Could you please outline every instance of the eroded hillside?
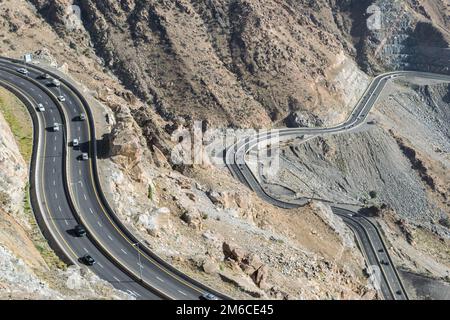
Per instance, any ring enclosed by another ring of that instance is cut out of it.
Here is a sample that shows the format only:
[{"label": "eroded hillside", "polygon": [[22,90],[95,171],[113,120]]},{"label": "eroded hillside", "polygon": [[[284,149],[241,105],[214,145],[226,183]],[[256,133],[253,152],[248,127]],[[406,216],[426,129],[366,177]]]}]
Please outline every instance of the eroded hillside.
[{"label": "eroded hillside", "polygon": [[[40,62],[57,68],[75,81],[92,100],[98,133],[103,139],[99,164],[107,197],[125,223],[149,244],[154,251],[183,271],[213,287],[239,298],[363,298],[372,299],[377,297],[364,271],[364,262],[348,230],[339,219],[333,219],[327,206],[316,204],[290,212],[269,206],[231,178],[225,170],[211,166],[174,166],[169,155],[174,143],[169,136],[178,128],[190,127],[193,120],[206,120],[210,127],[268,127],[287,124],[294,126],[330,124],[342,121],[365,89],[373,73],[386,69],[406,67],[403,55],[390,55],[389,51],[374,51],[383,35],[367,29],[367,7],[373,3],[387,7],[391,1],[325,1],[189,0],[105,1],[31,0],[27,1],[3,0],[0,6],[0,49],[3,56],[18,57],[31,51]],[[425,25],[423,33],[433,30],[433,44],[444,46],[449,41],[445,30],[448,22],[443,1],[407,0],[401,2],[409,22],[408,32],[420,29],[419,22]],[[72,4],[79,5],[81,15],[73,17]],[[414,41],[427,45],[428,37],[416,36]],[[388,29],[391,41],[401,29]]]}]

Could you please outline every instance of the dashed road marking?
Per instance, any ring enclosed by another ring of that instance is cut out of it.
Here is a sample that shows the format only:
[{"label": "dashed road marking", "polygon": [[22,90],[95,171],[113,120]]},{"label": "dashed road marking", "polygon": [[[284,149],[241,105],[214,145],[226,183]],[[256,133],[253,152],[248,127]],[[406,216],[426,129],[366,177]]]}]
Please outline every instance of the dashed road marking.
[{"label": "dashed road marking", "polygon": [[113,239],[109,234],[108,237],[112,242],[113,240]]},{"label": "dashed road marking", "polygon": [[156,279],[163,283],[166,282],[164,280],[157,276],[156,278],[158,278]]},{"label": "dashed road marking", "polygon": [[84,246],[83,249],[87,254],[88,252],[88,251]]},{"label": "dashed road marking", "polygon": [[117,277],[113,276],[113,277],[117,282],[121,282],[120,281]]},{"label": "dashed road marking", "polygon": [[187,294],[180,290],[177,290],[177,291],[185,296],[187,296]]},{"label": "dashed road marking", "polygon": [[123,249],[120,250],[125,254],[127,254],[127,252]]},{"label": "dashed road marking", "polygon": [[102,225],[98,220],[97,223],[101,228],[102,226]]}]

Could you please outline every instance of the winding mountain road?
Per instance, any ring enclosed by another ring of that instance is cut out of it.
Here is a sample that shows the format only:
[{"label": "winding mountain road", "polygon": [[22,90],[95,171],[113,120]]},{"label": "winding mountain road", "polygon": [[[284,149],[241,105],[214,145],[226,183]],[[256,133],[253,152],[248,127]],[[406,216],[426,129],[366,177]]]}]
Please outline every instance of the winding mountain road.
[{"label": "winding mountain road", "polygon": [[[79,90],[69,81],[60,77],[57,73],[33,64],[27,64],[28,75],[19,73],[17,69],[25,67],[22,61],[0,57],[0,85],[15,94],[27,107],[33,120],[34,134],[33,158],[30,170],[30,196],[33,209],[39,224],[52,247],[69,264],[83,265],[79,258],[87,254],[95,258],[96,264],[88,267],[101,278],[138,299],[197,299],[205,293],[212,293],[223,299],[229,298],[190,278],[166,263],[146,247],[144,243],[133,234],[121,223],[103,195],[97,173],[97,150],[94,120],[88,103]],[[389,79],[401,77],[417,77],[435,80],[450,81],[450,76],[416,72],[393,72],[376,77],[370,85],[347,121],[337,126],[328,128],[297,128],[263,132],[240,141],[226,151],[226,163],[232,174],[269,203],[284,208],[293,208],[306,204],[310,199],[301,198],[291,202],[282,201],[267,191],[247,164],[245,155],[273,138],[290,139],[298,137],[340,133],[351,129],[365,122],[367,116]],[[355,233],[368,265],[378,266],[380,271],[380,293],[387,299],[407,299],[407,294],[376,226],[368,219],[337,204],[330,203],[334,213],[340,216]],[[83,225],[87,231],[87,237],[74,237],[73,230],[76,225]],[[80,140],[80,147],[74,148],[70,143],[75,139]],[[52,85],[51,79],[58,79],[61,83],[60,87]],[[87,114],[86,122],[78,120],[80,114]],[[40,113],[37,108],[38,104],[42,104],[46,110]],[[89,154],[89,160],[81,160],[82,153]],[[59,131],[52,130],[55,123],[61,125]],[[45,73],[49,74],[50,80],[41,76]],[[64,96],[63,102],[57,96]]]},{"label": "winding mountain road", "polygon": [[243,139],[230,147],[226,150],[225,159],[226,164],[233,176],[258,194],[261,198],[275,206],[288,209],[303,206],[311,200],[317,200],[328,203],[336,215],[340,216],[354,233],[358,243],[366,259],[366,263],[374,273],[375,281],[378,285],[378,290],[382,297],[391,300],[402,300],[409,299],[400,277],[391,259],[382,237],[377,227],[371,220],[356,212],[347,209],[339,204],[323,199],[299,198],[292,201],[283,201],[268,191],[258,178],[259,172],[255,172],[247,162],[246,157],[250,152],[257,152],[259,147],[276,144],[280,141],[286,141],[299,138],[302,143],[314,137],[326,134],[337,134],[351,130],[366,122],[368,114],[377,101],[389,80],[401,77],[405,79],[413,77],[417,78],[450,82],[450,76],[430,73],[410,71],[387,72],[374,78],[346,121],[333,127],[315,128],[286,128],[263,131],[253,136]]},{"label": "winding mountain road", "polygon": [[[89,268],[101,278],[138,299],[177,299],[181,300],[198,299],[205,293],[212,293],[224,300],[228,297],[190,278],[166,263],[152,252],[121,223],[105,199],[97,176],[96,161],[97,150],[93,117],[87,101],[74,85],[50,70],[31,64],[24,65],[21,61],[0,57],[0,85],[15,94],[27,107],[33,120],[34,134],[33,160],[30,171],[30,196],[33,209],[40,226],[52,247],[67,263],[83,265],[80,258],[89,253],[97,262]],[[83,225],[87,232],[87,237],[75,237],[73,230],[77,225]],[[74,139],[78,139],[80,143],[78,148],[74,148],[71,143]],[[52,79],[60,79],[61,86],[52,85]],[[21,74],[17,69],[26,67],[28,74]],[[87,153],[90,159],[84,161],[81,157],[83,153]],[[42,113],[38,111],[38,104],[42,104],[45,109]],[[55,123],[60,125],[60,131],[52,130]],[[81,122],[79,118],[82,113],[88,118]],[[43,77],[45,73],[50,74],[50,80]],[[64,102],[57,97],[64,96]]]}]

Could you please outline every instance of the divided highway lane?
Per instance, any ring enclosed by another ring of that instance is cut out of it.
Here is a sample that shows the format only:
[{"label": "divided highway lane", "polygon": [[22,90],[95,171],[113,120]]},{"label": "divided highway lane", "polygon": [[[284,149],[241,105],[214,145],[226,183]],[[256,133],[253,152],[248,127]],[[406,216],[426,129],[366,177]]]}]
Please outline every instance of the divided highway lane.
[{"label": "divided highway lane", "polygon": [[41,113],[36,110],[40,124],[34,124],[36,130],[40,130],[41,142],[40,152],[37,157],[38,174],[42,177],[38,180],[41,185],[35,187],[40,189],[42,197],[41,203],[56,235],[61,244],[72,260],[76,262],[80,257],[88,253],[96,258],[97,262],[91,269],[103,279],[111,283],[117,288],[133,295],[137,298],[158,299],[159,297],[137,283],[105,257],[87,237],[77,238],[69,233],[78,223],[73,213],[65,191],[66,190],[63,171],[64,165],[63,147],[65,143],[64,130],[57,132],[50,130],[54,123],[63,123],[60,113],[54,102],[41,90],[22,78],[0,67],[0,86],[4,82],[18,90],[36,106],[41,102],[47,111]]},{"label": "divided highway lane", "polygon": [[[287,128],[262,132],[254,136],[243,139],[227,149],[225,155],[226,163],[233,176],[253,190],[262,198],[273,205],[288,209],[306,204],[309,199],[303,198],[297,199],[291,202],[282,201],[268,194],[246,162],[246,155],[254,149],[257,149],[259,144],[273,140],[277,141],[286,138],[296,138],[300,137],[305,141],[304,136],[308,135],[308,139],[326,134],[334,134],[348,131],[360,125],[366,121],[368,114],[378,99],[388,81],[393,78],[404,77],[415,77],[424,79],[437,80],[449,82],[450,76],[430,73],[409,71],[400,71],[383,74],[374,78],[364,94],[346,121],[334,127],[316,128]],[[322,199],[314,199],[329,203],[334,213],[342,217],[354,232],[365,255],[368,265],[378,265],[380,269],[380,292],[387,299],[407,299],[407,295],[397,271],[394,266],[381,236],[377,228],[370,220],[355,213],[339,207],[339,205]]]},{"label": "divided highway lane", "polygon": [[[104,277],[113,276],[113,280],[121,284],[130,279],[122,279],[106,268],[102,260],[113,257],[113,265],[119,264],[122,276],[128,274],[133,274],[132,278],[138,281],[142,278],[146,288],[140,286],[140,290],[135,289],[128,289],[139,298],[152,298],[156,296],[168,299],[197,299],[206,292],[213,292],[222,298],[226,297],[203,286],[198,287],[195,281],[190,282],[181,278],[139,249],[139,253],[136,245],[128,238],[124,234],[107,213],[99,197],[94,181],[92,161],[83,161],[79,158],[82,153],[86,152],[92,155],[94,146],[90,133],[89,121],[78,121],[79,114],[86,112],[82,103],[77,95],[65,85],[63,80],[60,88],[47,86],[48,80],[41,79],[42,70],[35,70],[33,66],[26,66],[30,73],[26,76],[17,74],[16,69],[21,66],[4,59],[0,59],[0,67],[11,75],[6,80],[11,83],[20,84],[24,92],[37,92],[36,81],[40,82],[44,92],[38,93],[37,101],[47,95],[53,96],[64,95],[65,101],[59,104],[64,108],[64,119],[51,115],[54,111],[46,110],[45,115],[52,118],[46,119],[52,126],[54,122],[67,123],[67,139],[59,140],[57,135],[52,136],[53,142],[48,151],[61,153],[64,145],[68,148],[67,153],[67,162],[68,182],[62,181],[64,189],[59,185],[57,180],[53,180],[53,171],[44,175],[46,193],[53,194],[53,198],[49,198],[52,203],[50,211],[59,210],[60,194],[54,194],[55,189],[59,189],[61,193],[66,190],[69,205],[71,200],[82,223],[87,229],[91,239],[95,239],[93,247],[101,248],[100,252],[87,247],[81,247],[82,252],[88,251],[99,263],[93,266],[93,270]],[[60,220],[59,228],[63,230],[67,229],[66,222],[70,224],[70,220],[66,217]],[[67,147],[74,138],[80,139],[80,148]],[[64,180],[62,172],[64,168],[62,163],[59,173],[60,180]],[[70,237],[68,247],[77,246]],[[66,212],[66,208],[61,207],[61,211]],[[79,250],[75,255],[81,255]]]}]

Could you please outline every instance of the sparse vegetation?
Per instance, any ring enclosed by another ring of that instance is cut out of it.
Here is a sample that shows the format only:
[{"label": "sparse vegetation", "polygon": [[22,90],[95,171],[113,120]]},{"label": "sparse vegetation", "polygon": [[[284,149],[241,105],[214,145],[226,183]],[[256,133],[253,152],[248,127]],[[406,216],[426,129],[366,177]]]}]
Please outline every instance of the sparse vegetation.
[{"label": "sparse vegetation", "polygon": [[55,253],[50,247],[47,241],[42,234],[37,223],[34,215],[32,211],[29,194],[29,185],[27,184],[25,188],[25,196],[23,202],[24,211],[32,228],[30,233],[31,239],[33,243],[49,267],[54,268],[65,270],[67,266]]},{"label": "sparse vegetation", "polygon": [[32,127],[30,118],[25,106],[16,98],[7,93],[6,89],[0,88],[0,110],[9,126],[18,144],[20,152],[26,161],[29,162],[31,158],[32,150]]},{"label": "sparse vegetation", "polygon": [[151,184],[149,184],[148,189],[147,197],[152,201],[154,200],[154,191],[155,193],[154,186]]},{"label": "sparse vegetation", "polygon": [[[30,162],[33,148],[32,143],[33,135],[31,121],[26,107],[16,98],[11,95],[4,89],[0,87],[0,110],[9,126],[19,146],[19,150],[25,161]],[[25,188],[25,195],[23,201],[23,209],[31,226],[30,237],[34,244],[49,267],[63,269],[67,268],[66,264],[62,261],[58,257],[51,248],[41,232],[33,214],[29,194],[29,185],[27,184]],[[5,201],[9,201],[8,195],[0,192],[0,205]]]}]

